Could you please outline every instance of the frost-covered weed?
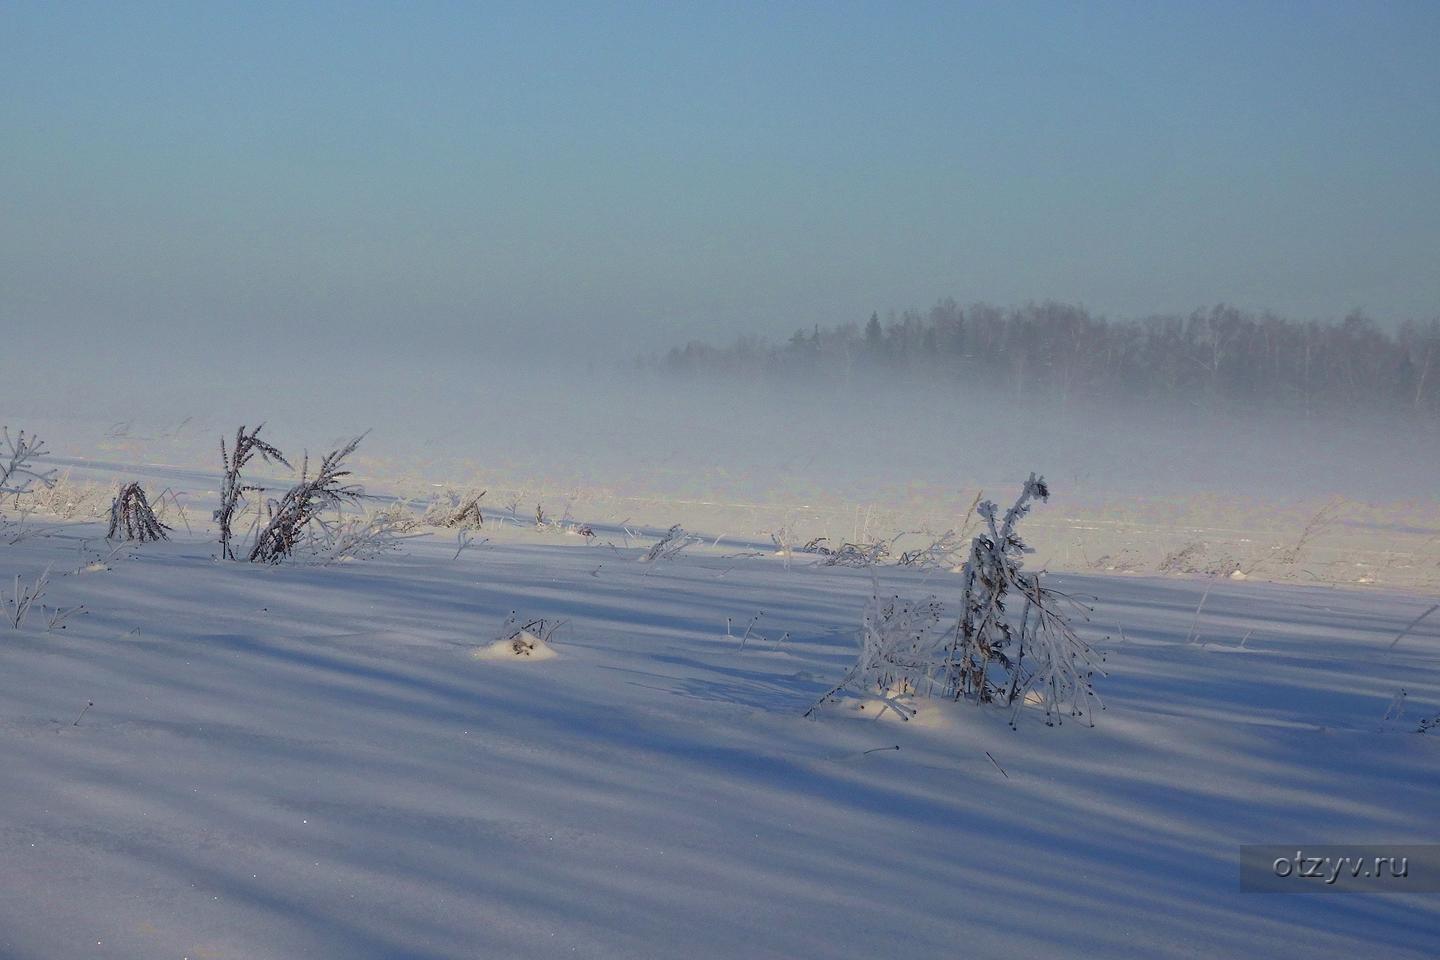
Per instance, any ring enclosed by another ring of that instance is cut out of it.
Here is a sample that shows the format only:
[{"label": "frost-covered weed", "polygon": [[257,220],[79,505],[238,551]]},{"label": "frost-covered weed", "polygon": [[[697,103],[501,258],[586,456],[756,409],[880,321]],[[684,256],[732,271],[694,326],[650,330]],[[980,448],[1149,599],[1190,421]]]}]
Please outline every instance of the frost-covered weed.
[{"label": "frost-covered weed", "polygon": [[131,482],[121,488],[114,498],[110,510],[108,540],[137,541],[141,542],[167,540],[170,528],[157,517],[144,490],[138,482]]},{"label": "frost-covered weed", "polygon": [[1023,572],[1023,555],[1031,551],[1015,529],[1037,500],[1047,500],[1050,492],[1043,479],[1032,474],[1014,505],[1001,517],[994,502],[984,501],[977,508],[986,528],[973,539],[962,572],[961,611],[953,627],[941,633],[942,606],[934,597],[919,601],[880,597],[878,583],[862,614],[859,658],[843,679],[806,713],[811,716],[824,703],[844,693],[879,697],[907,719],[915,711],[898,698],[938,693],[951,698],[1012,708],[1012,726],[1026,702],[1042,704],[1047,725],[1058,724],[1065,714],[1088,718],[1098,701],[1092,685],[1102,659],[1072,628],[1069,618],[1089,613],[1083,604],[1042,584],[1041,574]]},{"label": "frost-covered weed", "polygon": [[686,532],[681,524],[674,524],[661,539],[654,544],[641,559],[641,562],[652,564],[662,560],[672,559],[691,546],[701,542],[701,538],[693,536]]}]

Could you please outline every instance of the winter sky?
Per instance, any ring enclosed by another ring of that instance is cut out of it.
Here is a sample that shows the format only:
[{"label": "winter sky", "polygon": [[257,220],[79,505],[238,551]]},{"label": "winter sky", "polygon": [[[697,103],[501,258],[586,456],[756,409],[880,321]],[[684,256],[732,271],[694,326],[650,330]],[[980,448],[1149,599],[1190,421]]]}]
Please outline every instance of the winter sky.
[{"label": "winter sky", "polygon": [[1440,313],[1440,6],[1433,3],[824,3],[703,4],[3,3],[0,21],[0,325],[22,346],[95,345],[102,331],[202,352],[227,330],[251,344],[297,334],[327,342],[392,343],[445,355],[535,350],[621,357],[691,339],[790,331],[953,297],[1010,303],[1054,297],[1122,317],[1224,302],[1301,317],[1334,318],[1357,306],[1385,322]]}]

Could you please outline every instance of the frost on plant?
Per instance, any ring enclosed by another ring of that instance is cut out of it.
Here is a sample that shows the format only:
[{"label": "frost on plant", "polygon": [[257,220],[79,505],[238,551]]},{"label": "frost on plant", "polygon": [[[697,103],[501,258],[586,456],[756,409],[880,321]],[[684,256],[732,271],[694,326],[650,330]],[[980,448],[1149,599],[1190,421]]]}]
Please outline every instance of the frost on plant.
[{"label": "frost on plant", "polygon": [[422,535],[414,532],[415,518],[402,508],[391,508],[342,517],[334,521],[315,521],[311,541],[314,561],[323,564],[372,559],[399,549],[405,540]]},{"label": "frost on plant", "polygon": [[700,538],[688,534],[680,524],[674,524],[660,540],[655,543],[640,560],[645,563],[654,563],[661,560],[672,559],[689,547],[700,542]]},{"label": "frost on plant", "polygon": [[[35,460],[48,454],[43,441],[33,434],[27,435],[23,429],[13,438],[6,427],[0,427],[0,540],[12,545],[34,536],[49,534],[50,529],[27,527],[24,522],[37,504],[32,503],[39,492],[46,492],[56,485],[55,469],[41,470],[36,466]],[[2,515],[7,498],[16,509],[19,518],[12,521]]]},{"label": "frost on plant", "polygon": [[6,427],[0,427],[0,497],[9,496],[19,497],[32,491],[37,486],[48,488],[54,484],[55,469],[41,470],[36,467],[34,460],[48,454],[43,440],[32,434],[27,436],[23,429],[13,438]]},{"label": "frost on plant", "polygon": [[79,481],[72,478],[70,471],[66,470],[54,475],[50,485],[36,487],[25,496],[26,506],[33,509],[34,513],[62,520],[85,519],[100,519],[106,517],[112,497],[112,491],[108,485],[95,482]]},{"label": "frost on plant", "polygon": [[478,494],[468,493],[463,494],[448,488],[442,496],[431,503],[425,514],[425,521],[433,525],[462,529],[479,529],[483,527],[484,519],[480,506],[480,501],[488,491],[482,491]]},{"label": "frost on plant", "polygon": [[356,448],[363,437],[357,437],[344,446],[327,454],[313,477],[309,474],[308,457],[303,461],[300,482],[289,489],[280,501],[267,503],[268,520],[258,534],[248,558],[252,562],[276,563],[291,556],[312,532],[313,525],[323,537],[328,527],[322,513],[357,501],[364,495],[361,488],[345,479],[351,472],[343,467],[344,461]]},{"label": "frost on plant", "polygon": [[819,563],[822,566],[871,567],[888,557],[890,552],[888,543],[882,542],[853,544],[846,541],[840,548],[822,552],[824,559]]},{"label": "frost on plant", "polygon": [[805,716],[812,716],[820,706],[848,690],[879,699],[905,720],[912,718],[916,709],[899,699],[930,694],[943,659],[946,632],[940,629],[943,613],[942,604],[934,596],[918,602],[895,597],[881,597],[877,580],[872,594],[862,612],[860,632],[861,651],[856,662],[842,680],[806,712]]},{"label": "frost on plant", "polygon": [[[1015,529],[1037,500],[1048,501],[1049,491],[1044,479],[1031,475],[1014,505],[998,520],[996,504],[987,500],[977,507],[986,529],[972,540],[970,555],[964,567],[962,609],[946,655],[946,682],[953,697],[1014,707],[1017,713],[1028,697],[1043,704],[1047,725],[1055,725],[1065,713],[1087,719],[1094,703],[1093,676],[1100,668],[1099,655],[1070,626],[1069,615],[1087,615],[1088,610],[1072,598],[1042,585],[1041,573],[1023,573],[1023,555],[1031,551]],[[1018,623],[1012,615],[1016,603],[1020,608]]]},{"label": "frost on plant", "polygon": [[224,438],[220,438],[224,471],[219,506],[213,515],[218,524],[223,559],[235,559],[232,527],[248,492],[263,492],[263,488],[248,484],[242,479],[241,472],[255,454],[259,454],[264,461],[280,463],[288,468],[290,464],[276,447],[259,438],[263,424],[248,432],[243,424],[237,431],[233,447],[227,449]]},{"label": "frost on plant", "polygon": [[160,521],[153,510],[143,489],[137,481],[123,486],[113,500],[110,510],[110,521],[106,539],[141,542],[168,540],[169,527]]},{"label": "frost on plant", "polygon": [[1093,689],[1093,675],[1100,670],[1100,657],[1072,628],[1069,617],[1089,613],[1081,603],[1042,584],[1041,574],[1023,572],[1023,555],[1030,551],[1015,529],[1036,501],[1049,499],[1045,481],[1032,474],[1014,505],[1001,517],[995,504],[986,500],[977,507],[985,528],[972,541],[962,572],[961,610],[954,626],[942,633],[937,628],[943,613],[937,600],[919,602],[879,597],[878,585],[862,616],[860,656],[843,680],[806,713],[811,716],[820,705],[846,692],[879,697],[903,717],[914,711],[898,698],[938,693],[951,698],[1012,708],[1012,727],[1026,702],[1042,705],[1047,725],[1057,724],[1065,714],[1087,718],[1097,699]]},{"label": "frost on plant", "polygon": [[44,595],[49,582],[50,567],[48,566],[30,583],[26,585],[18,574],[14,577],[13,594],[8,597],[0,593],[0,606],[3,606],[4,618],[11,628],[17,630],[22,627],[29,613]]}]

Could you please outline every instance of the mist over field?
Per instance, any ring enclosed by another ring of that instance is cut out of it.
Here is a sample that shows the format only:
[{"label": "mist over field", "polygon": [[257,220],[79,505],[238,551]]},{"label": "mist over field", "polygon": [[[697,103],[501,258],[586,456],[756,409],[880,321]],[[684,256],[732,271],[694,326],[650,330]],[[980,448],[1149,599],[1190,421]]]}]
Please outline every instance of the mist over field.
[{"label": "mist over field", "polygon": [[271,433],[316,451],[339,438],[371,429],[362,450],[381,480],[407,476],[442,482],[464,482],[472,474],[690,496],[803,498],[826,495],[867,502],[918,490],[946,491],[1014,484],[1032,470],[1050,477],[1061,503],[1208,493],[1281,503],[1335,495],[1365,501],[1409,500],[1432,490],[1440,453],[1433,422],[1418,417],[1353,411],[1306,416],[1263,409],[1216,410],[1199,403],[1029,400],[968,383],[896,374],[847,385],[816,375],[775,382],[637,371],[619,359],[588,362],[535,356],[449,356],[382,349],[365,357],[341,343],[316,358],[236,351],[223,358],[78,357],[59,369],[16,370],[11,423],[51,423],[52,445],[61,456],[105,437],[166,438],[175,450],[202,462],[214,458],[219,436],[240,423],[266,422]]}]

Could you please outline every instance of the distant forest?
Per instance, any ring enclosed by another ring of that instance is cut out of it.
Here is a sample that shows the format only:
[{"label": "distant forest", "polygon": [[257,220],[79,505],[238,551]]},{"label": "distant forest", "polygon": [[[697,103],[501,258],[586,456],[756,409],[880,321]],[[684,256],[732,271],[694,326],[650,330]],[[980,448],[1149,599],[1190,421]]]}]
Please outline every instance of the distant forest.
[{"label": "distant forest", "polygon": [[1390,332],[1358,312],[1338,322],[1295,321],[1268,314],[1255,315],[1222,305],[1185,316],[1156,316],[1134,321],[1106,320],[1076,306],[1051,302],[1006,309],[984,304],[962,307],[948,298],[925,313],[910,309],[885,321],[873,314],[867,322],[799,330],[784,344],[744,337],[725,347],[694,342],[640,362],[644,367],[669,374],[772,381],[825,379],[845,385],[896,379],[966,383],[1014,395],[1059,400],[1171,400],[1208,406],[1252,405],[1315,414],[1365,408],[1431,414],[1440,412],[1440,319],[1406,323]]}]

